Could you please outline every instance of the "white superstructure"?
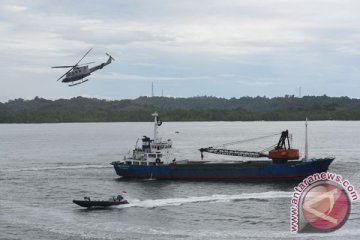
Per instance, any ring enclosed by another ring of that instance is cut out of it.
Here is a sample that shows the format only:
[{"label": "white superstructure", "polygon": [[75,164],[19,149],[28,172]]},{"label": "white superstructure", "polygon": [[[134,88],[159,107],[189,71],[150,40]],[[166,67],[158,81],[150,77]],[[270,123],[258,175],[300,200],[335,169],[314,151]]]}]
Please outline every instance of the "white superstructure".
[{"label": "white superstructure", "polygon": [[152,139],[146,136],[143,136],[141,146],[138,146],[138,142],[137,142],[134,150],[126,156],[124,156],[123,163],[130,165],[154,165],[167,164],[175,162],[175,159],[173,153],[172,144],[172,140],[168,139],[164,142],[158,135],[158,128],[162,123],[159,118],[157,111],[151,115],[154,116],[154,138]]}]

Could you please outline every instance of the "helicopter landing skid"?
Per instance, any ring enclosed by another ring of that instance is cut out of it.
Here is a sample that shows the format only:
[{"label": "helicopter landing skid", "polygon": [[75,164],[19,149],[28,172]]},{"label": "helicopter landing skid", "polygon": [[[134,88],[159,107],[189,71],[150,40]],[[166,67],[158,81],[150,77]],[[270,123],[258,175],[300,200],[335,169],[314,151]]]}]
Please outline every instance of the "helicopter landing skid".
[{"label": "helicopter landing skid", "polygon": [[78,85],[88,81],[88,79],[86,79],[80,82],[74,83],[70,85],[68,85],[69,87]]}]

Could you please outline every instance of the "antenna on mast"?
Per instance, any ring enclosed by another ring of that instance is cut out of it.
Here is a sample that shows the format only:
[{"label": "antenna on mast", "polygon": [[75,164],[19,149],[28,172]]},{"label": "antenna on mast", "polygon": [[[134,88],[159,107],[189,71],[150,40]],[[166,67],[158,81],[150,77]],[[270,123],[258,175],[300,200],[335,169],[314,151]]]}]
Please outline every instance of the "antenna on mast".
[{"label": "antenna on mast", "polygon": [[306,117],[305,128],[305,158],[304,156],[306,162],[308,159],[308,120]]},{"label": "antenna on mast", "polygon": [[151,95],[151,97],[154,97],[154,85],[152,81]]}]

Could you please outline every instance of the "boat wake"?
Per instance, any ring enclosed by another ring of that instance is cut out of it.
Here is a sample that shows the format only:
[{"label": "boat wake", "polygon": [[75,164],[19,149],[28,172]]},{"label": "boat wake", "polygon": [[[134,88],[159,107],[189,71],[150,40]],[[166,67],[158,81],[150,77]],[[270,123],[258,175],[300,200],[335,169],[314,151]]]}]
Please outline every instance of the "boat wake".
[{"label": "boat wake", "polygon": [[151,208],[171,206],[180,206],[184,204],[197,203],[208,202],[212,203],[223,202],[230,202],[244,200],[256,199],[261,200],[277,198],[290,198],[292,193],[291,192],[275,191],[268,191],[270,192],[254,193],[247,193],[235,195],[216,195],[196,197],[178,198],[158,199],[154,199],[142,200],[127,198],[130,204],[126,204],[115,207],[118,208],[127,208],[134,207],[147,208]]}]

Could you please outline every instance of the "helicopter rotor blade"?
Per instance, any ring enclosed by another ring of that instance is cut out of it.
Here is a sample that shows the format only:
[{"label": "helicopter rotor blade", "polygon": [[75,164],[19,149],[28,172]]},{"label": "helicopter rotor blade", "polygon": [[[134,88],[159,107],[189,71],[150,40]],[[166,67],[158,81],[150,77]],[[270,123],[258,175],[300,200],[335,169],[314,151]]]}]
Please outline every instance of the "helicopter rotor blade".
[{"label": "helicopter rotor blade", "polygon": [[58,81],[62,78],[68,73],[76,67],[74,66],[71,68],[65,73],[63,75],[56,80]]},{"label": "helicopter rotor blade", "polygon": [[75,67],[73,65],[69,66],[71,65],[67,66],[55,66],[50,68],[70,68]]},{"label": "helicopter rotor blade", "polygon": [[[71,71],[76,67],[77,67],[80,62],[84,59],[93,48],[90,48],[83,56],[75,65],[69,66],[56,66],[51,68],[70,68],[69,70],[56,80],[59,81],[61,79],[67,74]],[[86,63],[89,64],[91,63]]]},{"label": "helicopter rotor blade", "polygon": [[79,65],[76,66],[81,66],[95,63],[96,62],[90,62],[86,63],[83,63]]},{"label": "helicopter rotor blade", "polygon": [[90,48],[84,55],[74,66],[77,66],[86,56],[93,48]]}]

